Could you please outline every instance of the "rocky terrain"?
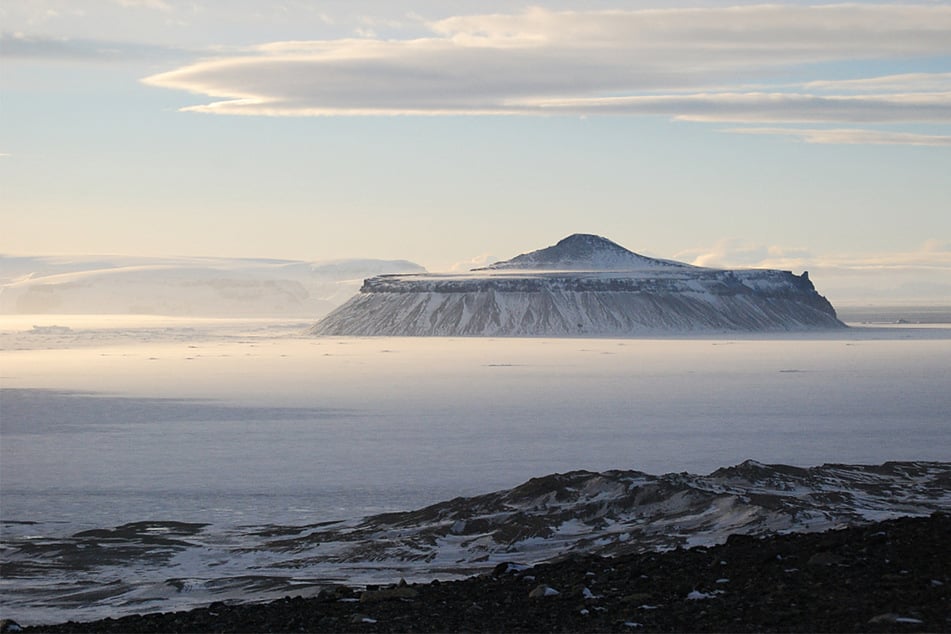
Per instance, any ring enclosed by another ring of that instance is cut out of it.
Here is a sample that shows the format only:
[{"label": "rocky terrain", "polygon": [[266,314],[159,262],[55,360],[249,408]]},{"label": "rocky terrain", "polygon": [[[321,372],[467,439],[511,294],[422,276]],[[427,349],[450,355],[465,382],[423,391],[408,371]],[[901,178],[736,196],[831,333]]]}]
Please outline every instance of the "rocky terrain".
[{"label": "rocky terrain", "polygon": [[357,577],[374,570],[400,570],[415,576],[448,572],[470,572],[510,559],[535,563],[555,559],[564,551],[607,556],[721,543],[734,534],[765,535],[783,532],[817,531],[904,515],[927,515],[935,511],[951,512],[951,464],[931,462],[890,462],[880,465],[827,465],[805,468],[748,461],[704,475],[681,473],[657,475],[621,470],[601,472],[578,471],[535,478],[512,489],[439,503],[418,510],[377,515],[360,521],[279,531],[262,548],[285,554],[287,568],[320,565]]},{"label": "rocky terrain", "polygon": [[[27,632],[622,632],[686,631],[709,632],[882,632],[951,631],[951,516],[937,513],[927,517],[895,519],[819,533],[776,534],[766,537],[733,535],[722,545],[604,557],[568,554],[559,561],[530,567],[504,562],[479,575],[459,581],[360,587],[332,586],[311,598],[289,596],[266,604],[214,604],[186,612],[140,615],[98,621],[23,628]],[[20,631],[13,623],[6,622],[5,631]]]},{"label": "rocky terrain", "polygon": [[641,256],[597,235],[574,234],[555,245],[463,274],[384,275],[367,279],[357,295],[318,322],[310,332],[317,335],[456,336],[620,336],[679,333],[812,330],[843,327],[830,303],[816,291],[806,272],[799,276],[787,271],[761,270],[718,270]]},{"label": "rocky terrain", "polygon": [[[207,525],[176,522],[143,522],[81,532],[66,538],[13,540],[5,546],[2,577],[34,580],[17,596],[25,618],[33,602],[77,609],[105,599],[111,607],[96,612],[116,617],[75,631],[263,631],[368,629],[372,631],[431,630],[623,630],[628,622],[656,629],[802,629],[943,629],[939,602],[947,600],[951,464],[940,462],[890,462],[879,465],[830,464],[806,468],[749,461],[704,475],[677,473],[652,475],[636,471],[572,472],[534,478],[512,489],[446,501],[416,510],[297,526],[271,525],[248,527],[227,547]],[[209,565],[186,578],[176,574],[175,561],[200,557]],[[161,608],[163,598],[179,610],[198,606],[194,612],[142,617],[128,615]],[[162,583],[136,581],[147,566],[165,570]],[[76,582],[47,582],[48,570],[68,568]],[[3,616],[17,616],[10,602]],[[388,588],[403,577],[410,583]]]}]

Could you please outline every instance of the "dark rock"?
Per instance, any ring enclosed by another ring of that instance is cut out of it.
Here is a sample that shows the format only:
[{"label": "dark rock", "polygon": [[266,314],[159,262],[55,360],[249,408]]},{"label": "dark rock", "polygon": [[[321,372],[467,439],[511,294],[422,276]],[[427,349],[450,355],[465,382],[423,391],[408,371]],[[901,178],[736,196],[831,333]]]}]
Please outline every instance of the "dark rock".
[{"label": "dark rock", "polygon": [[534,599],[552,597],[560,595],[560,592],[553,588],[542,583],[531,590],[528,596]]},{"label": "dark rock", "polygon": [[[142,615],[84,623],[67,623],[22,629],[40,632],[258,632],[489,632],[673,632],[892,632],[951,631],[951,515],[937,514],[924,518],[905,518],[821,534],[781,534],[761,539],[736,539],[710,548],[627,554],[615,557],[579,556],[533,567],[529,575],[482,575],[455,582],[395,585],[369,592],[412,591],[417,594],[410,600],[384,600],[362,603],[325,600],[335,589],[313,599],[296,597],[263,604],[220,604],[186,612]],[[835,554],[850,565],[805,565],[812,557],[825,553]],[[591,588],[598,600],[584,601],[575,591],[579,586]],[[544,597],[544,588],[564,589],[561,595]],[[530,599],[529,587],[541,597]],[[525,576],[537,579],[526,586]]]},{"label": "dark rock", "polygon": [[830,566],[842,564],[845,560],[843,557],[831,552],[825,551],[813,554],[807,562],[807,565],[812,566]]},{"label": "dark rock", "polygon": [[406,586],[404,581],[404,585],[391,588],[387,588],[376,590],[369,590],[363,593],[360,598],[360,603],[372,603],[391,600],[415,598],[419,594],[416,590],[410,587]]}]

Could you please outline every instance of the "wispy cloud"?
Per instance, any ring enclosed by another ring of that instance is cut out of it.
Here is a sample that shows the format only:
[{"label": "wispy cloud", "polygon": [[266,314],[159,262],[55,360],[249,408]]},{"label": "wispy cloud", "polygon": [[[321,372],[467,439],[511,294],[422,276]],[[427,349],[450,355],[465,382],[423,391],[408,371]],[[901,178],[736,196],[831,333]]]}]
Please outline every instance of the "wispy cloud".
[{"label": "wispy cloud", "polygon": [[[951,6],[844,5],[809,7],[769,5],[736,7],[621,11],[557,12],[534,8],[523,13],[454,17],[428,24],[432,36],[410,40],[350,39],[311,42],[271,43],[248,55],[201,61],[145,79],[146,83],[222,98],[189,110],[225,114],[287,115],[432,114],[656,114],[696,121],[801,122],[884,121],[948,121],[951,117],[951,81],[948,73],[922,73],[829,81],[820,77],[798,88],[753,92],[729,87],[768,77],[784,69],[822,62],[951,56]],[[711,84],[725,87],[710,91]]]},{"label": "wispy cloud", "polygon": [[484,253],[465,260],[453,263],[449,268],[449,272],[467,272],[475,268],[479,268],[498,261],[503,258],[487,253]]},{"label": "wispy cloud", "polygon": [[734,239],[725,239],[711,246],[681,252],[676,258],[698,265],[719,268],[770,268],[797,272],[808,271],[819,292],[830,298],[833,302],[858,303],[872,301],[889,302],[912,301],[927,303],[946,303],[951,301],[951,243],[931,239],[915,250],[873,253],[816,254],[805,248],[756,244]]},{"label": "wispy cloud", "polygon": [[951,92],[951,73],[943,72],[930,73],[920,72],[918,73],[907,73],[868,78],[837,80],[818,80],[805,83],[802,87],[809,91],[870,92],[874,93],[887,92],[923,92],[946,93]]},{"label": "wispy cloud", "polygon": [[753,127],[749,128],[732,128],[723,130],[724,132],[759,135],[775,135],[795,137],[807,143],[818,144],[859,144],[892,145],[943,146],[951,146],[951,135],[934,135],[861,129],[814,129],[763,127]]},{"label": "wispy cloud", "polygon": [[709,93],[670,95],[646,95],[619,97],[540,101],[529,104],[552,112],[618,114],[665,114],[681,120],[712,122],[930,122],[951,123],[951,93],[917,93],[874,95],[846,95],[824,96],[800,93],[777,92]]},{"label": "wispy cloud", "polygon": [[724,239],[711,246],[682,251],[676,255],[676,259],[687,261],[695,265],[717,268],[774,268],[798,270],[818,267],[857,271],[892,270],[927,270],[944,272],[951,278],[951,243],[931,239],[915,250],[868,254],[814,254],[808,248],[757,244],[737,239]]},{"label": "wispy cloud", "polygon": [[124,7],[129,7],[154,9],[164,11],[169,11],[173,9],[168,3],[163,0],[114,0],[115,3]]},{"label": "wispy cloud", "polygon": [[10,60],[35,60],[89,62],[125,62],[146,59],[179,59],[195,52],[174,48],[143,43],[29,35],[21,33],[0,33],[0,52],[3,58]]}]

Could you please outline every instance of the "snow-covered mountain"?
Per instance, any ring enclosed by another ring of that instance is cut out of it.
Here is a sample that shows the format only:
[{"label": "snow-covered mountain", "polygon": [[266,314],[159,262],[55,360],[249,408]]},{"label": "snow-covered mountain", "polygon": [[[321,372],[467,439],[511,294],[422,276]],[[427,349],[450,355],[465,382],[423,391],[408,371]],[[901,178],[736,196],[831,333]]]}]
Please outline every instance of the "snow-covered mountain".
[{"label": "snow-covered mountain", "polygon": [[411,273],[425,271],[419,265],[400,260],[357,259],[310,262],[287,260],[210,258],[159,258],[108,256],[33,257],[0,256],[0,314],[53,313],[95,314],[126,313],[201,316],[276,316],[311,317],[328,312],[351,296],[367,276],[389,273]]},{"label": "snow-covered mountain", "polygon": [[459,336],[621,336],[651,334],[732,331],[780,331],[843,327],[830,303],[816,291],[806,272],[799,276],[785,270],[718,270],[641,256],[599,236],[575,234],[552,246],[463,274],[387,275],[366,279],[360,293],[318,322],[310,332],[320,335]]},{"label": "snow-covered mountain", "polygon": [[608,239],[590,234],[574,234],[561,240],[555,245],[528,253],[519,255],[509,260],[496,263],[476,270],[496,270],[529,269],[568,271],[573,270],[603,271],[620,270],[665,269],[670,267],[695,268],[688,264],[646,257],[628,250]]}]

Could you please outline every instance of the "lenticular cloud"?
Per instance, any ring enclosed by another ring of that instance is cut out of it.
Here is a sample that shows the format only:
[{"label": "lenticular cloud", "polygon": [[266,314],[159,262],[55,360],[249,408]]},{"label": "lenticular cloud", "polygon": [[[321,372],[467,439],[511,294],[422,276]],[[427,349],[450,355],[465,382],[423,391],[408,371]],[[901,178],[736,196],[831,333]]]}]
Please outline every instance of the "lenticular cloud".
[{"label": "lenticular cloud", "polygon": [[850,5],[809,7],[772,5],[747,7],[610,11],[554,12],[536,8],[519,14],[453,17],[428,24],[432,36],[413,40],[344,39],[328,41],[276,42],[258,46],[241,55],[201,61],[144,79],[145,83],[220,98],[185,110],[224,114],[296,116],[332,115],[551,114],[594,114],[663,115],[701,121],[758,122],[948,122],[951,102],[946,73],[906,73],[900,82],[857,76],[853,84],[819,76],[797,85],[771,83],[776,71],[838,61],[926,58],[951,54],[951,7]]}]

